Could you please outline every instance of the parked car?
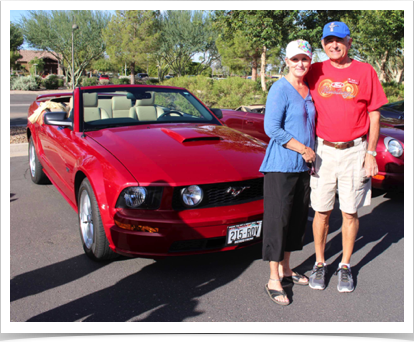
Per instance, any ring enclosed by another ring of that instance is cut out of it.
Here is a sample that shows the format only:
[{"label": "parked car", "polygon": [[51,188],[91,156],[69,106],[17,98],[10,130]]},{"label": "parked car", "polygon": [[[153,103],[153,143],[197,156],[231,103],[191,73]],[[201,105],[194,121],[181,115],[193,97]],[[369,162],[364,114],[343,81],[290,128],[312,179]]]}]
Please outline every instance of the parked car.
[{"label": "parked car", "polygon": [[105,80],[109,81],[110,79],[108,75],[106,75],[102,74],[101,76],[100,74],[99,80]]},{"label": "parked car", "polygon": [[[376,159],[379,171],[378,175],[372,178],[372,184],[373,188],[387,190],[402,190],[404,185],[404,124],[399,120],[388,119],[382,117],[381,122],[380,135],[376,150],[377,154]],[[235,110],[222,109],[223,117],[221,121],[225,123],[228,127],[233,128],[268,143],[270,139],[266,134],[263,127],[265,109],[265,105],[254,105],[250,106],[243,106],[239,107]]]},{"label": "parked car", "polygon": [[106,85],[110,84],[110,79],[108,75],[103,74],[101,75],[100,75],[98,83],[101,85]]},{"label": "parked car", "polygon": [[404,120],[404,100],[400,101],[391,103],[385,105],[380,108],[381,115],[386,118],[396,119],[400,120]]},{"label": "parked car", "polygon": [[175,76],[167,75],[166,74],[165,79],[170,79],[174,77]]},{"label": "parked car", "polygon": [[[265,154],[266,143],[229,128],[220,122],[221,110],[208,108],[186,89],[175,87],[134,85],[76,87],[73,93],[40,94],[29,108],[28,115],[27,135],[29,142],[29,168],[32,181],[37,184],[50,180],[78,214],[80,236],[85,253],[93,259],[100,260],[111,258],[117,254],[156,258],[174,255],[184,255],[237,249],[261,241],[263,210],[263,175],[258,171]],[[64,105],[67,110],[44,112],[35,120],[40,104],[47,101]]]},{"label": "parked car", "polygon": [[140,80],[146,78],[148,78],[149,77],[147,73],[139,73],[135,75],[135,78],[140,79]]}]

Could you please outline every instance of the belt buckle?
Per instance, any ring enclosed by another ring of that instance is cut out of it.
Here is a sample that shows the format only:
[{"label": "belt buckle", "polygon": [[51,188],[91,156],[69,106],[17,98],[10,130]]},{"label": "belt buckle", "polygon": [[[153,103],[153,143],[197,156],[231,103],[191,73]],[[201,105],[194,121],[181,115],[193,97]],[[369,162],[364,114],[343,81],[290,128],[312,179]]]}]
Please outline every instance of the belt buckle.
[{"label": "belt buckle", "polygon": [[335,145],[335,149],[340,149],[340,146],[343,144],[341,143],[334,143]]}]

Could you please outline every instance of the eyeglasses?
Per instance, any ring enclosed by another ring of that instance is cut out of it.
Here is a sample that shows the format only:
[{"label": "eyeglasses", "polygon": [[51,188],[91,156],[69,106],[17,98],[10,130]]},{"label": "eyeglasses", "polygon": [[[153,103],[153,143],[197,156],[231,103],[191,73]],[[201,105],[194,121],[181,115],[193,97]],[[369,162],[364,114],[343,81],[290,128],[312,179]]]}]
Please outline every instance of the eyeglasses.
[{"label": "eyeglasses", "polygon": [[316,171],[315,173],[315,167],[314,162],[310,162],[312,163],[306,163],[306,164],[309,169],[308,172],[310,176],[315,175]]}]

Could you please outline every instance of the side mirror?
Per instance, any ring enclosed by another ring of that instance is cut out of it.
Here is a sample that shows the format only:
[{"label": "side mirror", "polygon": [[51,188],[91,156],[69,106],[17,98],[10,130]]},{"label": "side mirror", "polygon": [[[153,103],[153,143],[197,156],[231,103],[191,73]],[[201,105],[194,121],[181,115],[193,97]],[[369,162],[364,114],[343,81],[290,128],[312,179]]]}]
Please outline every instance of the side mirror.
[{"label": "side mirror", "polygon": [[70,118],[67,118],[67,113],[65,112],[50,112],[44,114],[44,122],[45,124],[50,125],[63,126],[72,128],[72,122]]},{"label": "side mirror", "polygon": [[217,118],[221,119],[223,118],[223,114],[221,110],[221,109],[214,108],[210,108],[210,110],[214,113]]}]

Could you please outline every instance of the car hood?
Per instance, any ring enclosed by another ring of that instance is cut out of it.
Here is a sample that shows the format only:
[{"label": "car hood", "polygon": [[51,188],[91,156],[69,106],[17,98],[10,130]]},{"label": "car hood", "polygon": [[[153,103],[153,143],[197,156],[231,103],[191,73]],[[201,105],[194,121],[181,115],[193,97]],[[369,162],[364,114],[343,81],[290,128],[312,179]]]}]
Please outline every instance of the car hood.
[{"label": "car hood", "polygon": [[381,123],[380,134],[383,135],[391,137],[397,139],[402,142],[404,143],[404,130],[392,127]]},{"label": "car hood", "polygon": [[179,186],[197,184],[204,184],[245,180],[264,176],[258,171],[265,155],[266,145],[258,140],[224,126],[212,125],[161,125],[157,124],[126,127],[111,128],[87,133],[89,137],[93,139],[115,156],[131,173],[141,186],[154,185],[164,185]]}]

